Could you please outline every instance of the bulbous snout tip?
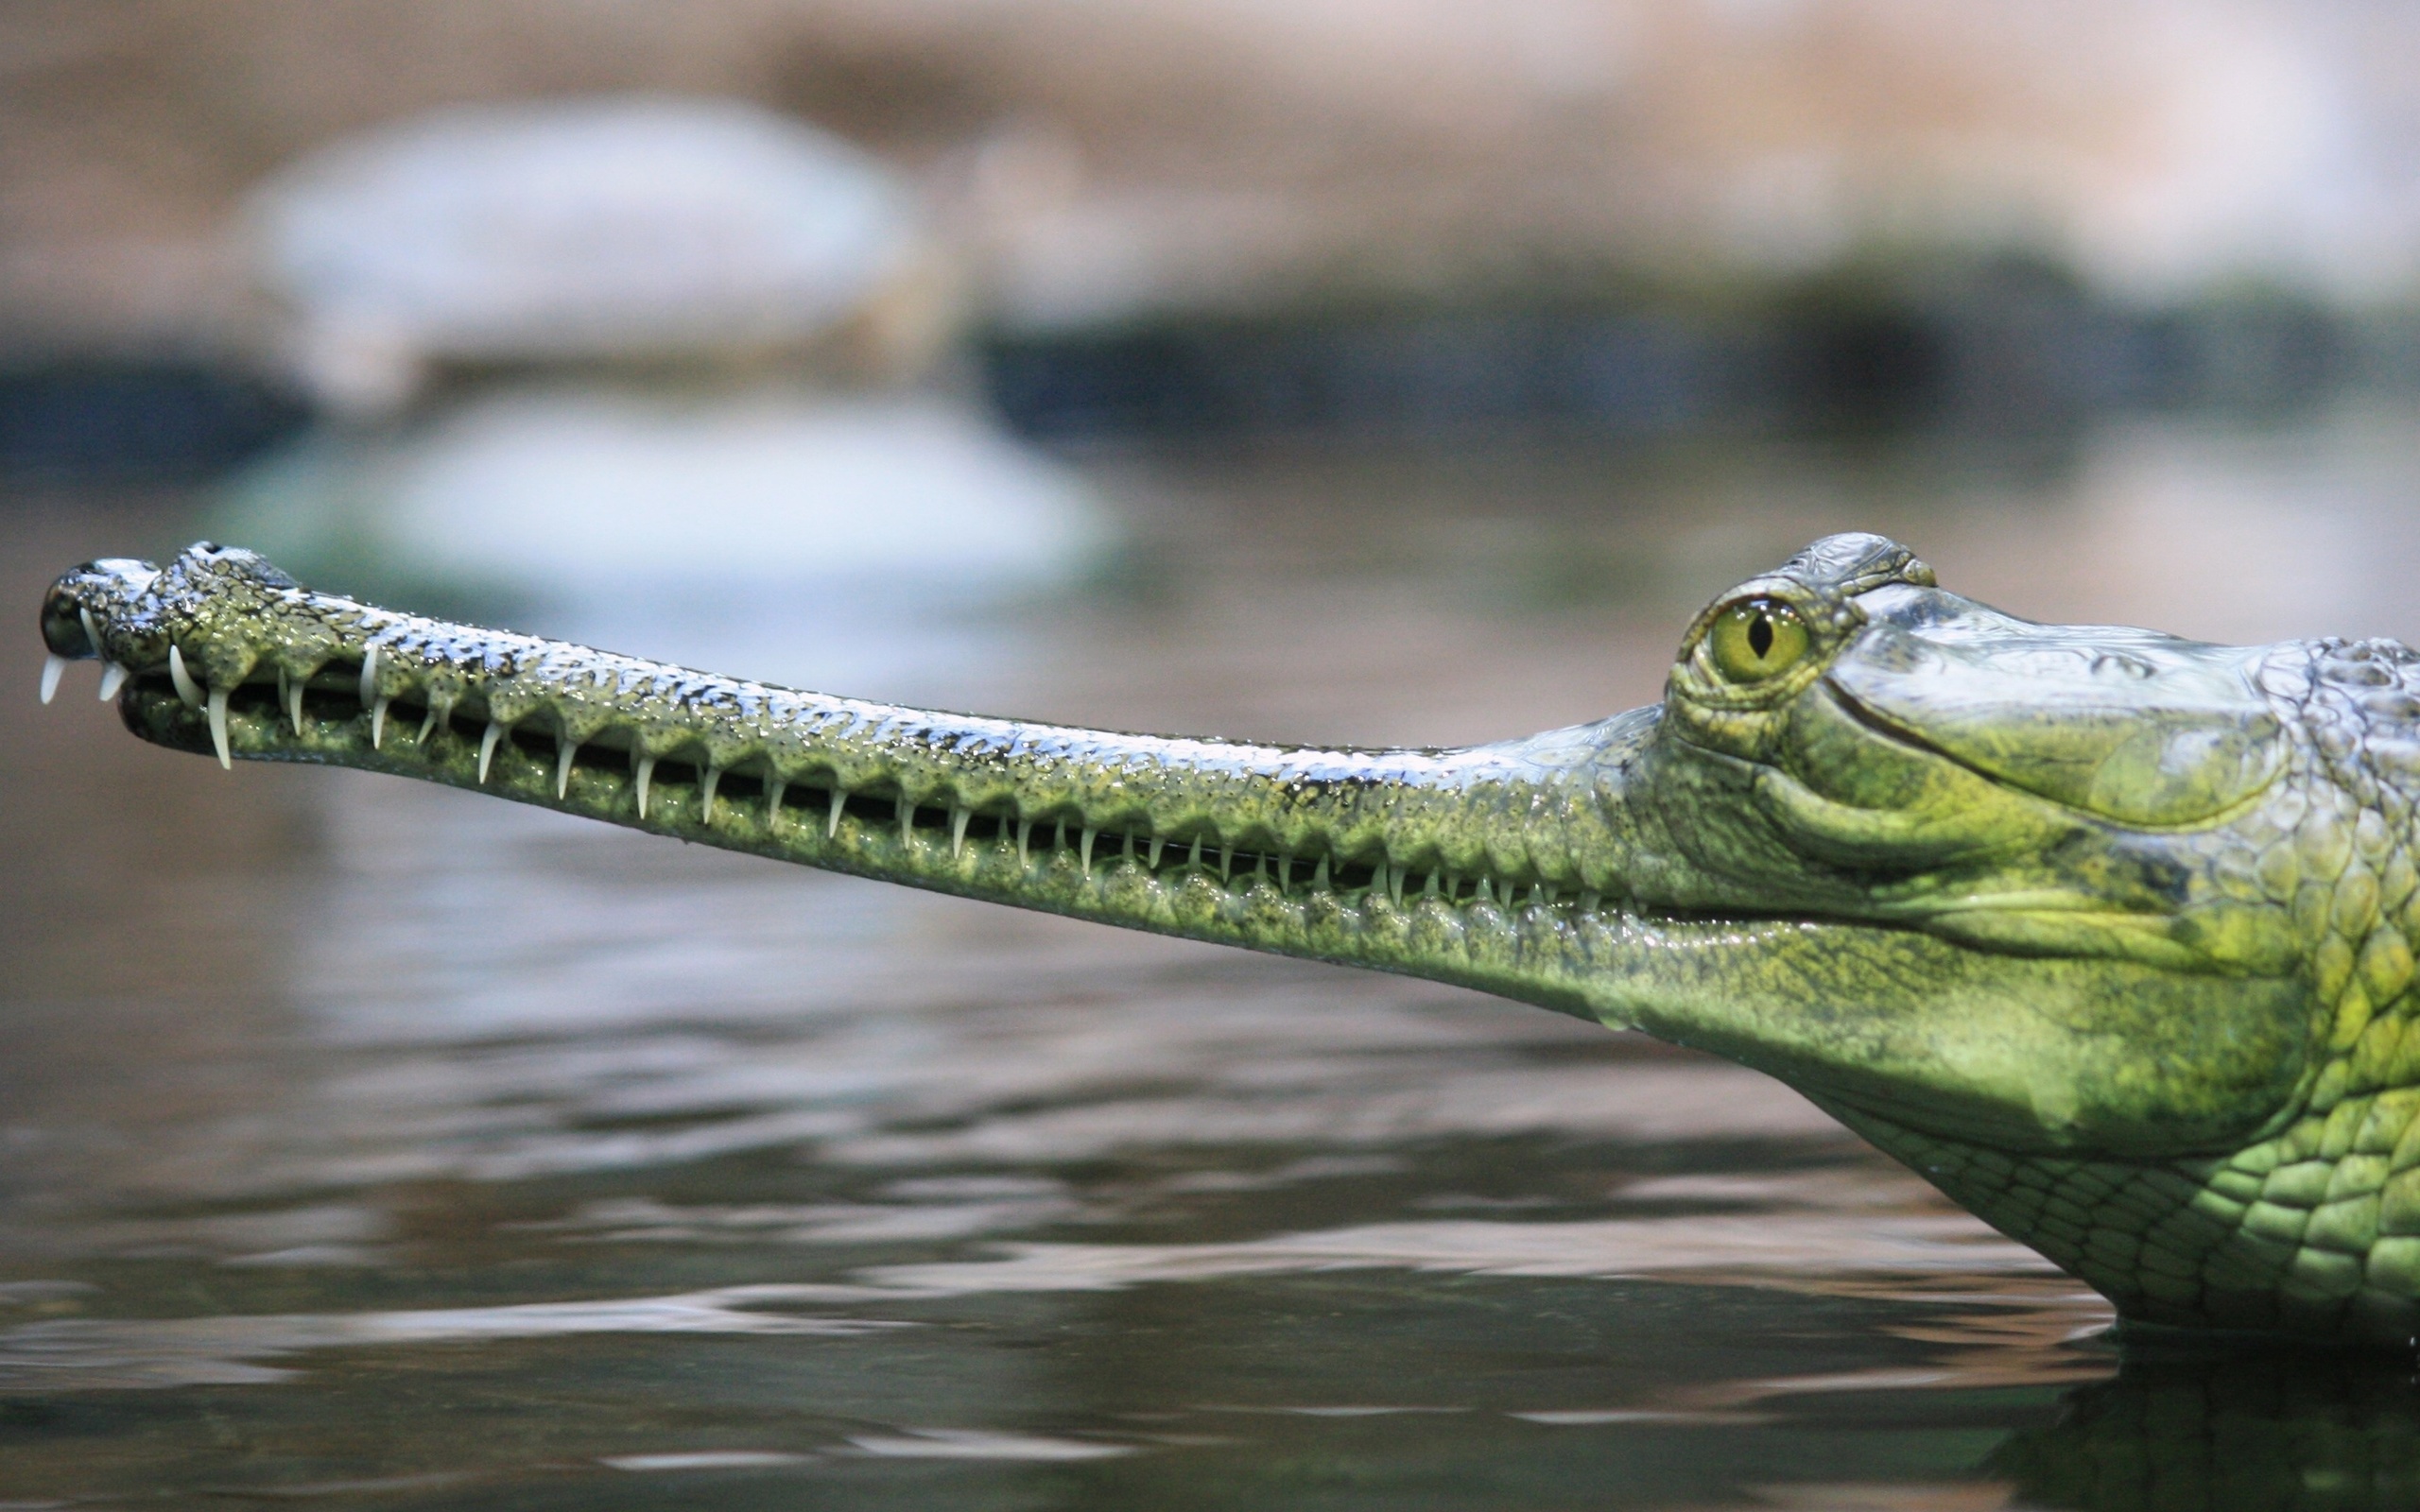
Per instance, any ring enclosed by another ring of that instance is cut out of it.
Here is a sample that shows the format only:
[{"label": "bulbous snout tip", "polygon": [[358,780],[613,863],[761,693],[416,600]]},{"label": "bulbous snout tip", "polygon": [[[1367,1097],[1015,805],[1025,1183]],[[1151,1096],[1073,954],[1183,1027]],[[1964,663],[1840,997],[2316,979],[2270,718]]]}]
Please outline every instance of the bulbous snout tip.
[{"label": "bulbous snout tip", "polygon": [[71,569],[56,579],[44,594],[39,622],[45,649],[53,656],[73,660],[96,658],[105,654],[98,641],[96,617],[136,595],[158,576],[158,569],[149,562],[130,558],[98,558]]}]

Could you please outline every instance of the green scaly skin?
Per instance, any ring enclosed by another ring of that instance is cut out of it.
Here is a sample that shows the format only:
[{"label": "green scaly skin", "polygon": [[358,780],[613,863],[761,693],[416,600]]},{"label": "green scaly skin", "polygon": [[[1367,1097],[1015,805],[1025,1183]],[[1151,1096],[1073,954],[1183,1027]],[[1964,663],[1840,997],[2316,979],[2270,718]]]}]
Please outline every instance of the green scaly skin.
[{"label": "green scaly skin", "polygon": [[1687,631],[1662,705],[1521,740],[1458,750],[1332,750],[1108,733],[842,700],[384,610],[302,590],[251,553],[198,545],[165,568],[100,560],[61,577],[42,614],[50,651],[112,662],[128,726],[163,746],[232,757],[349,765],[448,783],[727,849],[1113,924],[1449,981],[1707,1049],[1780,1076],[1991,1224],[2093,1284],[2136,1322],[2407,1347],[2420,1329],[2420,1084],[2411,930],[2420,919],[2410,796],[2420,789],[2420,657],[2396,644],[2321,641],[2242,650],[2120,627],[2033,626],[1943,591],[1906,549],[1873,536],[1836,536],[1717,600]]}]

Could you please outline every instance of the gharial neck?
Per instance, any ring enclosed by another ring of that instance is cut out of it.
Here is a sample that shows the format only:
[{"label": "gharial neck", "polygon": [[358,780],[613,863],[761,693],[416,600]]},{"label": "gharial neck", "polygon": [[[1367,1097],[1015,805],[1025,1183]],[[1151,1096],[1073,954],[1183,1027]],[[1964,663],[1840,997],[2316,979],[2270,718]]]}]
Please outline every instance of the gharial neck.
[{"label": "gharial neck", "polygon": [[1656,721],[1653,710],[1515,742],[1455,750],[1334,749],[1150,736],[944,713],[781,689],[556,642],[398,613],[301,589],[228,554],[195,550],[155,576],[117,563],[69,576],[80,612],[50,638],[134,672],[121,704],[130,729],[160,745],[232,758],[346,765],[447,783],[726,849],[1103,922],[1452,981],[1584,1016],[1581,934],[1621,886],[1629,819],[1603,799]]}]

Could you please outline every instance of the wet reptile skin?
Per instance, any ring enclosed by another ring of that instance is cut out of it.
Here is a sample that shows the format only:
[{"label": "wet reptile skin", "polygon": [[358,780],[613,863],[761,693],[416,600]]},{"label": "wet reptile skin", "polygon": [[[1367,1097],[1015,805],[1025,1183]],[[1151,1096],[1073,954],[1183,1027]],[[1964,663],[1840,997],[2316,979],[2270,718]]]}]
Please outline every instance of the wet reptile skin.
[{"label": "wet reptile skin", "polygon": [[105,659],[130,728],[161,745],[232,757],[344,765],[445,782],[730,849],[1105,922],[1451,981],[1714,1051],[1782,1077],[1988,1222],[2084,1279],[2139,1322],[2409,1348],[2420,1325],[2420,1033],[2409,1033],[2420,892],[2410,829],[2420,775],[2420,657],[2396,644],[2321,641],[2239,650],[2113,627],[2036,627],[1945,592],[1906,549],[1873,536],[1833,536],[1716,600],[1686,631],[1663,704],[1564,730],[1463,750],[1339,750],[1115,734],[829,698],[371,608],[302,590],[250,553],[198,546],[164,570],[115,559],[70,571],[45,599],[42,628],[54,657]]}]

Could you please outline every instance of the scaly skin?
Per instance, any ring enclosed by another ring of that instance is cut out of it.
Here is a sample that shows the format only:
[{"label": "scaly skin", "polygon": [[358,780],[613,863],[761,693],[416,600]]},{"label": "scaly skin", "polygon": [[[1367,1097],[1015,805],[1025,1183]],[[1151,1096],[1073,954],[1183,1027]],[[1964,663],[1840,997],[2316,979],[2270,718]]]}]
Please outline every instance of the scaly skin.
[{"label": "scaly skin", "polygon": [[1662,705],[1518,741],[1458,750],[1326,750],[1107,733],[839,700],[379,610],[302,590],[250,553],[198,546],[165,568],[101,560],[62,576],[43,605],[43,633],[56,658],[105,658],[130,728],[159,744],[220,756],[350,765],[449,783],[728,849],[1109,923],[1450,981],[1718,1052],[1783,1078],[1993,1225],[2092,1283],[2135,1322],[2409,1347],[2420,1325],[2420,1044],[2413,1019],[2411,797],[2420,782],[2420,656],[2390,643],[2302,642],[2247,651],[2118,627],[2031,626],[1942,591],[1907,550],[1874,536],[1839,536],[1721,597],[1689,627]]}]

